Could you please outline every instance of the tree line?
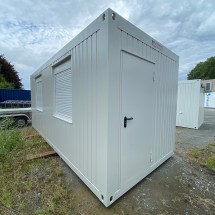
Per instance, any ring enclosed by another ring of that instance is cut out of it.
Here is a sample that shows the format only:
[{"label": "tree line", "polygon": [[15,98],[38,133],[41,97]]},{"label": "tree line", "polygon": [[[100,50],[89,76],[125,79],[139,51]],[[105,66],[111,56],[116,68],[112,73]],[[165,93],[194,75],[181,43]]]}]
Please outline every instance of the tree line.
[{"label": "tree line", "polygon": [[208,58],[205,62],[201,62],[196,65],[194,69],[191,70],[187,77],[188,80],[195,79],[200,79],[204,80],[211,79],[215,79],[215,57],[210,57],[212,58]]}]

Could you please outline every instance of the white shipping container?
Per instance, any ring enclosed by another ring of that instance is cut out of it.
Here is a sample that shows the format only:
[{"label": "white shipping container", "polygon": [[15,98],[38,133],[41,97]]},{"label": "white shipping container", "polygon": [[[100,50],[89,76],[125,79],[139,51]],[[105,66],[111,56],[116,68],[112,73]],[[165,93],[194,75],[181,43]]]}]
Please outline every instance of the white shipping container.
[{"label": "white shipping container", "polygon": [[215,108],[215,92],[208,92],[210,93],[205,93],[205,98],[204,107],[209,108]]},{"label": "white shipping container", "polygon": [[201,81],[202,80],[199,79],[195,80],[190,80],[180,81],[178,84],[178,92],[177,109],[176,126],[197,129],[201,126],[204,120],[204,88],[201,87]]},{"label": "white shipping container", "polygon": [[92,23],[50,59],[31,76],[32,108],[32,125],[57,152],[71,168],[107,207],[132,187],[166,160],[173,155],[175,144],[175,132],[178,74],[178,56],[159,43],[110,9],[108,9]]}]

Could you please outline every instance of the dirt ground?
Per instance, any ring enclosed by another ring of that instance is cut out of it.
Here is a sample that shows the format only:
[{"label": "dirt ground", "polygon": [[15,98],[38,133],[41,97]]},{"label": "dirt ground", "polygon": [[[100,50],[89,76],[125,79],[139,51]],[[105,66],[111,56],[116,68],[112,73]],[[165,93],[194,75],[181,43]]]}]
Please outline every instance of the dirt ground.
[{"label": "dirt ground", "polygon": [[215,214],[215,173],[203,167],[192,159],[188,153],[189,149],[192,147],[202,147],[215,142],[215,109],[205,109],[205,123],[197,130],[182,128],[177,128],[176,133],[176,148],[175,155],[163,164],[139,183],[115,202],[109,208],[105,208],[95,196],[62,160],[63,174],[67,183],[74,195],[74,214],[88,215],[89,214],[101,214],[106,215],[111,214],[123,214],[121,215],[136,214],[165,215],[170,214],[179,215],[184,214],[186,215],[191,214],[200,215],[211,214]]}]

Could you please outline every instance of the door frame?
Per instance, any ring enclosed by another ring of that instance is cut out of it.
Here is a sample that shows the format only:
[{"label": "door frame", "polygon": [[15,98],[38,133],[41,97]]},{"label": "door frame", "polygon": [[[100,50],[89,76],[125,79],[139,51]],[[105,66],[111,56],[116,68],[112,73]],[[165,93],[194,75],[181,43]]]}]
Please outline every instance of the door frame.
[{"label": "door frame", "polygon": [[[153,76],[153,83],[155,82],[156,72],[156,67],[155,69],[156,62],[143,57],[128,51],[121,49],[120,52],[120,74],[119,79],[120,77],[119,84],[119,92],[120,90],[119,96],[120,94],[119,101],[120,106],[119,117],[119,137],[119,179],[118,183],[122,189],[121,178],[121,173],[122,163],[121,165],[122,157],[121,151],[122,137],[122,126],[124,127],[123,117],[122,110],[122,84],[123,66],[123,53],[125,53],[131,55],[140,59],[148,62],[154,65]],[[153,95],[154,93],[154,87],[153,89]],[[127,186],[126,183],[125,186]],[[138,179],[137,181],[139,181]]]}]

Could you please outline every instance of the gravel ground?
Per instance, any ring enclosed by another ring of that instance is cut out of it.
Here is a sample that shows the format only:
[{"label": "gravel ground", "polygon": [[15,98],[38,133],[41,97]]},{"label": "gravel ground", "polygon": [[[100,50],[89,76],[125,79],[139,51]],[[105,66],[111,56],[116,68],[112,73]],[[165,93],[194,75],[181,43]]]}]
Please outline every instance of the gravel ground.
[{"label": "gravel ground", "polygon": [[215,174],[201,166],[197,163],[190,159],[187,153],[190,147],[200,147],[205,146],[215,141],[215,109],[205,109],[205,123],[197,130],[182,128],[177,128],[176,133],[176,152],[174,156],[168,160],[134,187],[114,203],[109,208],[105,208],[89,189],[83,183],[64,162],[63,164],[64,176],[71,190],[75,195],[74,214],[95,214],[120,214],[124,215],[129,214],[151,214],[162,215],[172,214],[176,215],[187,214],[203,215],[208,214],[215,214]]},{"label": "gravel ground", "polygon": [[214,141],[215,141],[215,109],[205,109],[205,115],[204,122],[201,127],[197,130],[177,127],[176,132],[176,151],[181,147],[185,148],[196,147],[200,147],[205,146]]}]

